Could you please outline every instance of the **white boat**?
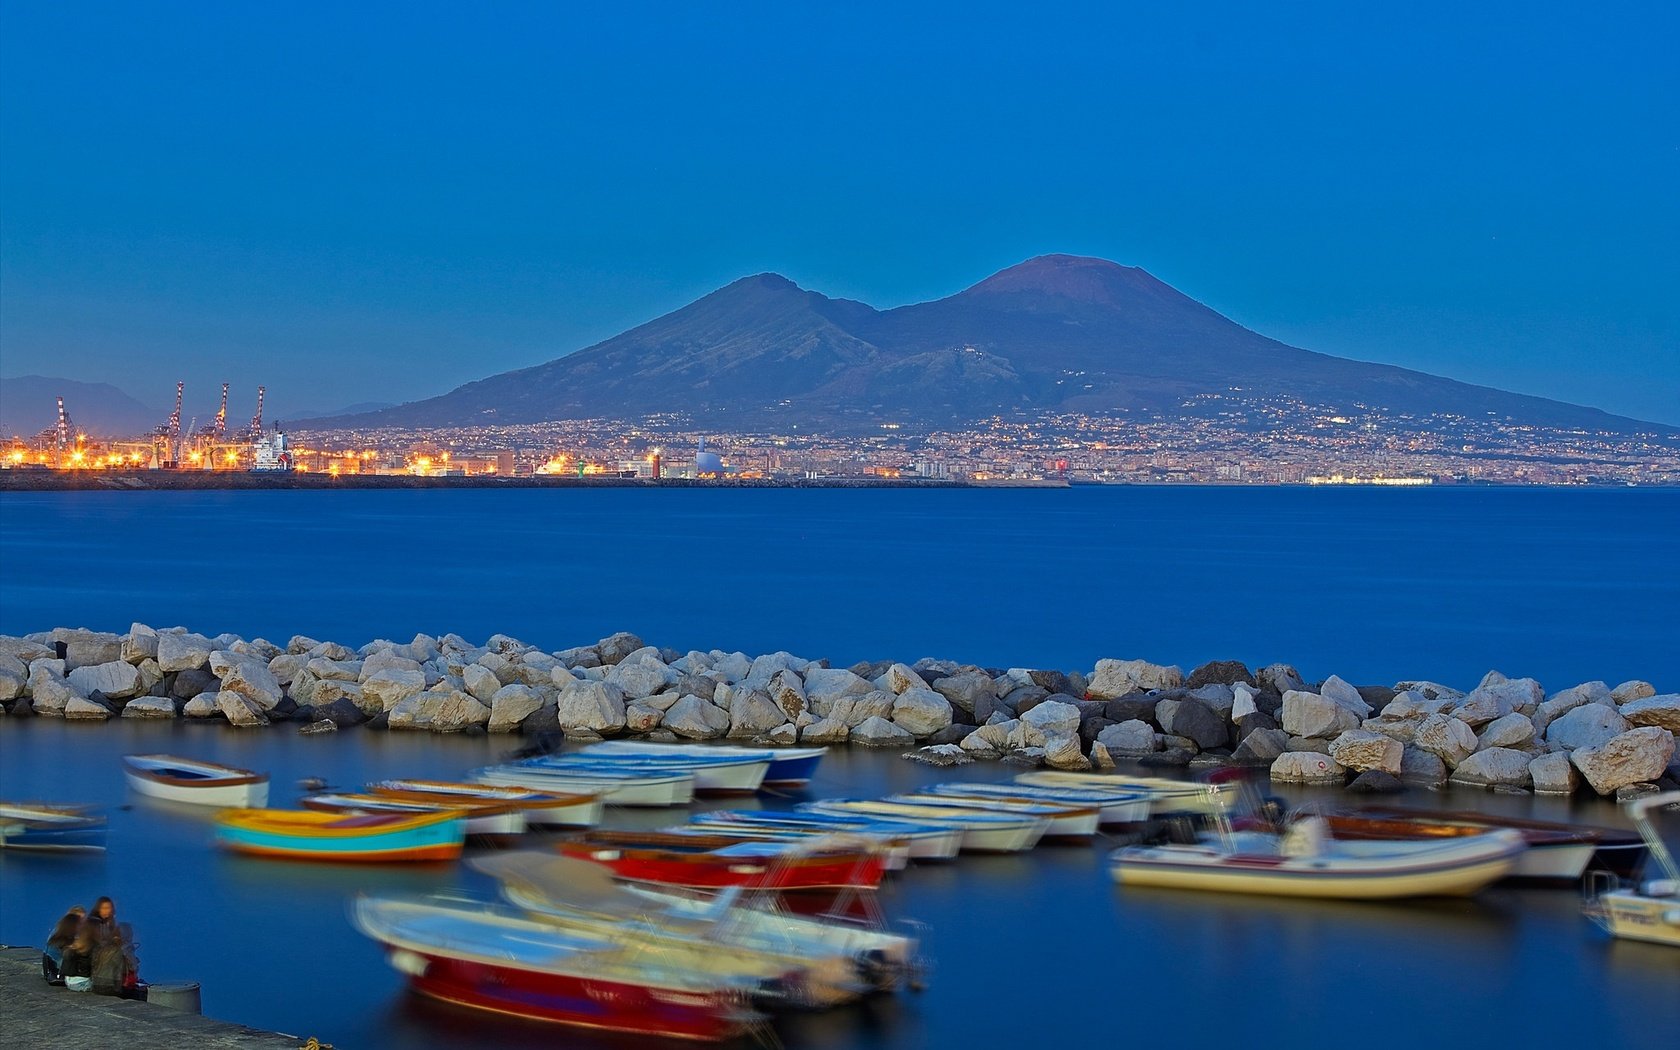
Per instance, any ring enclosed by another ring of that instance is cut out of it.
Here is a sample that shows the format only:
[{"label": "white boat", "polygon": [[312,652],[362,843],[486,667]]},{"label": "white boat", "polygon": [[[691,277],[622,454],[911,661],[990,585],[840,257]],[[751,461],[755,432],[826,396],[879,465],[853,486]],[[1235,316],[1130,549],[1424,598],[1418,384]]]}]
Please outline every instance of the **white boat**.
[{"label": "white boat", "polygon": [[992,797],[1082,805],[1094,805],[1100,808],[1100,824],[1125,824],[1142,822],[1148,819],[1151,806],[1150,794],[1140,791],[1037,787],[1016,783],[1005,784],[950,782],[921,789],[926,792],[957,797]]},{"label": "white boat", "polygon": [[465,816],[465,833],[470,836],[514,836],[523,834],[527,829],[526,815],[518,808],[509,804],[486,803],[471,805],[464,799],[457,801],[426,801],[367,793],[317,793],[304,796],[299,803],[305,808],[319,811],[355,814],[380,813],[415,813],[459,812]]},{"label": "white boat", "polygon": [[574,753],[539,757],[528,761],[533,765],[565,769],[592,769],[640,771],[658,773],[685,773],[693,777],[693,789],[696,794],[753,794],[761,787],[771,764],[765,752],[741,756],[697,757],[688,755],[650,756],[637,754],[595,753],[586,750]]},{"label": "white boat", "polygon": [[388,779],[366,785],[370,793],[403,798],[494,802],[516,805],[523,811],[527,824],[537,826],[593,827],[600,823],[604,815],[605,804],[600,795],[589,793],[560,793],[520,787],[418,779]]},{"label": "white boat", "polygon": [[[727,836],[743,839],[793,843],[834,834],[837,829],[829,828],[783,826],[777,827],[760,824],[749,824],[722,819],[716,820],[697,814],[686,824],[670,826],[659,830],[668,833],[714,837]],[[885,858],[887,871],[901,871],[907,868],[910,857],[909,845],[906,841],[885,836],[863,836],[870,839],[876,850]]]},{"label": "white boat", "polygon": [[710,744],[662,743],[643,740],[611,740],[592,745],[580,752],[587,754],[630,754],[657,757],[673,755],[684,755],[704,758],[725,757],[748,757],[769,759],[770,765],[762,785],[784,788],[802,788],[807,786],[827,751],[827,747],[798,747],[750,748],[732,745]]},{"label": "white boat", "polygon": [[108,822],[88,807],[49,804],[0,802],[0,848],[20,850],[54,851],[73,850],[104,850]]},{"label": "white boat", "polygon": [[1226,798],[1235,791],[1232,785],[1191,782],[1164,778],[1136,777],[1118,774],[1094,774],[1043,770],[1016,775],[1015,782],[1026,786],[1062,788],[1112,790],[1143,793],[1149,797],[1151,814],[1157,816],[1167,813],[1211,813],[1224,807]]},{"label": "white boat", "polygon": [[[1626,810],[1647,845],[1648,857],[1643,880],[1626,886],[1607,873],[1595,873],[1588,886],[1585,914],[1614,937],[1680,947],[1680,868],[1669,840],[1680,839],[1680,820],[1672,814],[1680,808],[1680,791],[1669,791],[1629,802]],[[1658,829],[1655,815],[1659,811],[1670,814],[1663,829]]]},{"label": "white boat", "polygon": [[775,828],[792,827],[818,833],[843,832],[871,836],[891,842],[905,842],[912,859],[928,861],[950,860],[958,855],[963,843],[963,829],[944,824],[938,825],[875,818],[858,814],[846,815],[821,814],[808,811],[796,812],[772,811],[715,811],[700,816],[708,822]]},{"label": "white boat", "polygon": [[1035,847],[1048,829],[1049,821],[1039,817],[1005,815],[929,805],[919,805],[883,800],[831,800],[804,804],[798,808],[803,811],[844,816],[853,815],[959,828],[963,832],[962,849],[973,852],[1021,852]]},{"label": "white boat", "polygon": [[687,772],[610,770],[598,766],[566,768],[520,762],[482,768],[468,775],[470,780],[491,785],[523,787],[543,791],[599,795],[606,805],[659,807],[689,804],[694,799],[694,777]]},{"label": "white boat", "polygon": [[1288,832],[1230,831],[1227,824],[1193,844],[1127,847],[1110,856],[1111,874],[1122,885],[1333,899],[1387,899],[1422,896],[1466,896],[1509,874],[1526,847],[1521,833],[1509,830],[1438,840],[1332,840],[1323,817],[1309,817],[1295,823]]},{"label": "white boat", "polygon": [[911,792],[888,797],[889,801],[902,802],[917,805],[930,805],[979,812],[1036,817],[1048,820],[1049,826],[1045,833],[1046,838],[1089,840],[1098,832],[1101,810],[1095,805],[1080,805],[989,796],[960,796],[930,792]]},{"label": "white boat", "polygon": [[269,775],[228,766],[162,754],[125,756],[125,774],[131,788],[141,794],[170,801],[218,807],[261,808],[267,805],[269,794]]}]

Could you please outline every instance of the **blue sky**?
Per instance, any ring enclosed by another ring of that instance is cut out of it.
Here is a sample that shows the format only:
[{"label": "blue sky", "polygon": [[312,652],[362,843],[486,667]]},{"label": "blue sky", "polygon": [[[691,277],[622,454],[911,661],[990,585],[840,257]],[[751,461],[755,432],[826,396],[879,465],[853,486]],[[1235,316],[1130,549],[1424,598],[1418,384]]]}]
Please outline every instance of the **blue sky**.
[{"label": "blue sky", "polygon": [[1073,251],[1138,265],[1253,328],[1302,346],[1680,423],[1680,4],[719,5],[639,4],[92,4],[7,1],[0,9],[0,375],[41,372],[112,381],[161,406],[180,377],[207,402],[215,383],[268,384],[272,407],[285,411],[424,396],[489,373],[552,358],[660,314],[742,274],[774,269],[809,287],[886,306],[943,296],[1033,254]]}]

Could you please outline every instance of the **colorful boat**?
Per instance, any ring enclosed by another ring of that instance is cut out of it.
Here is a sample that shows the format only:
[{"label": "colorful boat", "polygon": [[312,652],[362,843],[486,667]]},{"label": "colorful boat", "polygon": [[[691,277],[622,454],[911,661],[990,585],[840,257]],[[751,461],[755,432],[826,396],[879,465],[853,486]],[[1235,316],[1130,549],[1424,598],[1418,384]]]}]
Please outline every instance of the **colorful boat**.
[{"label": "colorful boat", "polygon": [[[1589,881],[1584,913],[1613,937],[1680,947],[1680,867],[1670,843],[1680,841],[1680,820],[1673,819],[1680,810],[1680,791],[1669,791],[1629,802],[1627,810],[1648,850],[1647,870],[1642,881],[1625,885],[1609,872],[1595,873]],[[1659,811],[1670,815],[1664,829],[1658,828],[1655,816]]]},{"label": "colorful boat", "polygon": [[1324,814],[1333,836],[1338,839],[1386,839],[1412,840],[1460,837],[1502,828],[1520,831],[1528,847],[1508,877],[1576,882],[1595,858],[1623,873],[1631,873],[1645,853],[1645,845],[1636,832],[1465,812],[1444,812],[1396,807],[1369,807]]},{"label": "colorful boat", "polygon": [[504,837],[521,835],[528,829],[524,812],[516,806],[504,803],[472,802],[464,798],[448,799],[415,799],[366,793],[318,793],[304,796],[300,802],[305,808],[322,812],[357,814],[378,813],[417,814],[453,812],[464,817],[467,836]]},{"label": "colorful boat", "polygon": [[1501,830],[1472,836],[1420,841],[1334,841],[1320,816],[1299,821],[1285,834],[1226,830],[1202,836],[1198,843],[1124,848],[1110,855],[1111,874],[1124,885],[1270,895],[1343,899],[1389,899],[1422,896],[1466,896],[1509,874],[1526,846],[1519,831]]},{"label": "colorful boat", "polygon": [[353,815],[329,812],[258,809],[233,809],[217,817],[217,839],[223,846],[236,852],[271,857],[342,862],[420,862],[453,860],[461,856],[466,830],[466,820],[458,810],[416,814],[385,813]]},{"label": "colorful boat", "polygon": [[267,804],[269,793],[269,775],[214,763],[161,754],[125,756],[125,774],[130,787],[140,794],[169,801],[220,807],[262,807]]},{"label": "colorful boat", "polygon": [[751,748],[728,745],[665,743],[630,740],[612,740],[590,746],[582,753],[605,754],[619,753],[654,756],[683,755],[706,757],[760,757],[769,759],[769,768],[762,781],[763,786],[785,789],[799,789],[808,786],[827,751],[827,747]]},{"label": "colorful boat", "polygon": [[963,851],[1002,853],[1021,852],[1035,847],[1049,828],[1049,821],[1041,817],[982,812],[944,806],[914,804],[887,800],[850,800],[839,799],[803,804],[798,809],[803,812],[902,821],[961,829]]},{"label": "colorful boat", "polygon": [[740,824],[748,827],[789,828],[824,834],[842,833],[855,834],[891,842],[905,842],[911,858],[925,861],[954,859],[958,854],[963,844],[963,830],[946,825],[919,824],[902,821],[889,821],[857,814],[841,815],[800,812],[732,810],[711,812],[699,815],[699,819],[714,823]]},{"label": "colorful boat", "polygon": [[366,790],[371,793],[409,799],[446,801],[457,799],[512,804],[521,808],[529,826],[549,826],[591,827],[599,824],[604,815],[605,803],[599,794],[554,792],[511,786],[494,786],[485,784],[415,779],[391,779],[368,784]]},{"label": "colorful boat", "polygon": [[1035,787],[1111,790],[1141,793],[1150,798],[1150,815],[1159,816],[1169,813],[1185,813],[1208,814],[1224,808],[1232,794],[1237,793],[1238,785],[1231,783],[1206,783],[1105,773],[1087,773],[1041,770],[1016,775],[1016,784]]},{"label": "colorful boat", "polygon": [[1035,787],[1017,783],[950,782],[921,789],[927,792],[958,797],[995,797],[1027,801],[1094,805],[1100,808],[1100,823],[1105,824],[1131,824],[1146,821],[1150,815],[1151,799],[1147,792],[1135,790]]},{"label": "colorful boat", "polygon": [[961,796],[931,792],[911,792],[889,796],[888,801],[948,808],[966,811],[1042,818],[1049,822],[1043,838],[1087,842],[1095,836],[1099,828],[1101,810],[1098,806],[990,796]]},{"label": "colorful boat", "polygon": [[101,850],[105,848],[107,823],[104,817],[90,811],[90,807],[58,805],[0,802],[0,848],[19,850]]},{"label": "colorful boat", "polygon": [[771,764],[766,752],[741,755],[704,756],[696,755],[650,755],[597,751],[586,749],[574,753],[542,756],[528,760],[533,766],[566,769],[591,769],[644,771],[656,773],[686,773],[693,778],[693,789],[696,794],[753,794],[761,787]]},{"label": "colorful boat", "polygon": [[509,786],[564,793],[598,794],[607,805],[646,807],[685,805],[693,801],[695,784],[693,775],[686,771],[633,770],[628,768],[608,769],[600,766],[567,768],[540,764],[535,760],[523,760],[476,770],[468,775],[470,780],[497,786]]},{"label": "colorful boat", "polygon": [[885,858],[873,844],[855,837],[831,836],[798,843],[767,842],[730,837],[631,831],[592,831],[557,845],[560,855],[595,862],[622,879],[689,887],[714,889],[735,886],[747,889],[780,892],[827,890],[876,890],[885,872]]},{"label": "colorful boat", "polygon": [[[737,839],[794,843],[807,842],[818,836],[835,834],[836,829],[787,826],[776,827],[760,824],[748,824],[698,815],[690,818],[689,823],[664,827],[661,831],[676,834],[733,837]],[[888,872],[906,870],[910,859],[909,844],[903,839],[871,835],[868,840],[882,853]]]},{"label": "colorful boat", "polygon": [[762,1019],[747,1007],[751,981],[718,969],[684,968],[669,964],[652,954],[629,951],[605,941],[580,937],[535,919],[459,903],[404,901],[361,897],[352,906],[352,922],[365,935],[384,946],[391,966],[409,978],[413,990],[438,1000],[506,1015],[647,1036],[720,1041],[746,1033]]}]

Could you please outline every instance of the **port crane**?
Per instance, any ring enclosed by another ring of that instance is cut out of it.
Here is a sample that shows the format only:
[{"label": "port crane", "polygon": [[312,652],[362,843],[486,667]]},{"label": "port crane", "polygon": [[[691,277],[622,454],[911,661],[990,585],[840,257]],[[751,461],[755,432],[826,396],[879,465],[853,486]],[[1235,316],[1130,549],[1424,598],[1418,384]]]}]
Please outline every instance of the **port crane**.
[{"label": "port crane", "polygon": [[163,439],[166,446],[163,460],[165,465],[173,467],[178,463],[180,456],[181,421],[184,387],[184,381],[178,381],[175,399],[174,408],[166,422],[157,427],[156,434]]},{"label": "port crane", "polygon": [[249,434],[253,441],[260,440],[262,436],[263,410],[265,391],[265,386],[259,384],[257,397],[256,410],[249,427]]}]

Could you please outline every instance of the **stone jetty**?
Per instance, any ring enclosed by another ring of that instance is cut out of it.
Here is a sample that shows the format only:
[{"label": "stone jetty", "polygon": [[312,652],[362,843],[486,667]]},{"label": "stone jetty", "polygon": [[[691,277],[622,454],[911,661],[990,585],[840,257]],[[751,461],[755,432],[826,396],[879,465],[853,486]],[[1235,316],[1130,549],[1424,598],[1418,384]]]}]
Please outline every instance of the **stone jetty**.
[{"label": "stone jetty", "polygon": [[1469,690],[1427,681],[1357,686],[1335,675],[1310,684],[1289,664],[1252,669],[1237,661],[1212,661],[1189,672],[1136,659],[1102,659],[1090,671],[982,667],[935,659],[865,662],[843,668],[784,652],[756,655],[718,650],[677,653],[622,632],[585,646],[550,652],[501,634],[478,645],[454,634],[352,645],[297,636],[282,643],[134,624],[126,634],[61,628],[21,637],[0,636],[0,708],[8,717],[197,719],[248,728],[289,722],[305,733],[326,733],[348,728],[477,733],[564,733],[573,740],[613,736],[888,747],[934,763],[994,759],[1071,770],[1110,768],[1120,760],[1157,768],[1265,767],[1275,782],[1347,786],[1357,792],[1455,784],[1506,791],[1627,796],[1677,784],[1680,693],[1661,694],[1648,682],[1586,682],[1549,693],[1538,681],[1490,672]]}]

